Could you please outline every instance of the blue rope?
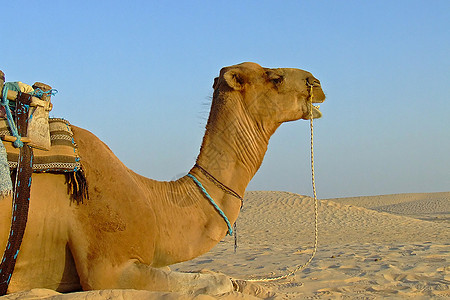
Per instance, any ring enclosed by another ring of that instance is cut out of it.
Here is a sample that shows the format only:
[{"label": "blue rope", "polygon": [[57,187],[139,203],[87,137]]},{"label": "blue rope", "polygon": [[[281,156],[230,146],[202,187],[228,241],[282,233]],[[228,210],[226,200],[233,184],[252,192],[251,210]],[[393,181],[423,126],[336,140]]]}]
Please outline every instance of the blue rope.
[{"label": "blue rope", "polygon": [[56,95],[59,92],[55,89],[51,89],[45,92],[39,88],[38,88],[31,92],[30,94],[39,98],[43,98],[41,97],[46,94],[50,94],[52,96]]},{"label": "blue rope", "polygon": [[233,231],[230,223],[228,219],[224,213],[211,197],[203,186],[197,178],[191,174],[187,174],[187,176],[193,179],[193,180],[202,191],[206,197],[207,197],[210,202],[222,217],[226,223],[228,228],[228,232],[227,234],[231,236],[233,233]]},{"label": "blue rope", "polygon": [[16,137],[16,141],[14,141],[14,145],[17,149],[23,147],[23,142],[21,141],[21,137],[18,133],[9,105],[9,101],[7,98],[8,91],[8,87],[7,84],[5,84],[2,91],[2,95],[3,95],[1,104],[5,109],[6,114],[7,118],[7,122],[13,136]]},{"label": "blue rope", "polygon": [[[11,110],[10,104],[7,98],[8,89],[12,88],[14,90],[21,91],[16,82],[8,82],[3,85],[1,104],[5,109],[7,120],[7,122],[12,134],[16,139],[13,144],[17,148],[22,148],[24,144],[21,140],[21,136],[18,133],[14,120]],[[44,95],[47,94],[54,96],[58,91],[55,89],[51,89],[48,91],[44,91],[38,88],[29,94],[40,98]]]}]

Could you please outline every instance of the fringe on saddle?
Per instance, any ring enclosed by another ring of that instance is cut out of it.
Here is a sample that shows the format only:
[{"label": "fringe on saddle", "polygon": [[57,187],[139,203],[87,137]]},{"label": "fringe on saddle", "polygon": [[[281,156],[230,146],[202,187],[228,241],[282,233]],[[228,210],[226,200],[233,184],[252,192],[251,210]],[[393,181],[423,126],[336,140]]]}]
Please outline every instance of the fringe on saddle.
[{"label": "fringe on saddle", "polygon": [[[88,186],[86,178],[84,172],[80,170],[76,172],[64,173],[66,180],[67,187],[67,191],[69,195],[71,200],[76,202],[78,204],[83,203],[84,200],[89,199]],[[17,169],[14,169],[10,171],[11,176],[12,186],[15,187],[15,181]],[[13,191],[1,194],[0,196],[6,196],[11,195],[15,192]]]},{"label": "fringe on saddle", "polygon": [[82,203],[84,199],[89,199],[88,186],[84,173],[81,169],[77,172],[65,173],[66,179],[66,183],[68,187],[68,193],[70,196],[71,200],[73,200],[77,202],[77,204]]}]

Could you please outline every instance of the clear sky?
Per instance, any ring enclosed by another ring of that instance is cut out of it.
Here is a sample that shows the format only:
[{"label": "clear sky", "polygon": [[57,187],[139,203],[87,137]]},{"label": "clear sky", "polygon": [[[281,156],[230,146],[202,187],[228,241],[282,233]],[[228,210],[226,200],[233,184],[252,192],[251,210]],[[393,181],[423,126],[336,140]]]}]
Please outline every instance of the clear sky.
[{"label": "clear sky", "polygon": [[[308,70],[321,80],[327,99],[320,107],[325,117],[315,122],[316,183],[319,198],[401,193],[450,191],[450,0],[399,1],[241,1],[61,1],[8,1],[2,4],[1,25],[0,69],[5,72],[7,81],[20,81],[31,84],[38,80],[47,83],[60,91],[53,99],[54,107],[51,116],[67,118],[72,124],[89,129],[102,139],[127,166],[145,176],[160,180],[170,180],[187,172],[192,166],[198,153],[208,113],[213,81],[221,67],[248,61],[256,62],[265,67],[293,67]],[[276,190],[311,195],[309,156],[309,125],[306,120],[283,124],[272,138],[263,165],[249,186],[248,190]]]}]

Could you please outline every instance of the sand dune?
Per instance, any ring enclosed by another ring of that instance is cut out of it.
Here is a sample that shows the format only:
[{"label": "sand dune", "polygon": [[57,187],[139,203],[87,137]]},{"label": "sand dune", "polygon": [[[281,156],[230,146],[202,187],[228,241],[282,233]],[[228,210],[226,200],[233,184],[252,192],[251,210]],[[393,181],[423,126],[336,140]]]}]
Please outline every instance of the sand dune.
[{"label": "sand dune", "polygon": [[[317,255],[310,265],[286,280],[256,285],[250,284],[245,287],[250,294],[277,299],[350,298],[376,299],[385,297],[394,298],[450,298],[450,292],[450,200],[450,192],[440,193],[390,195],[319,200],[319,245]],[[283,192],[265,192],[247,192],[244,207],[238,220],[238,250],[234,253],[234,237],[227,237],[208,253],[191,261],[172,266],[173,270],[188,271],[204,269],[225,273],[234,278],[245,279],[267,275],[271,276],[283,274],[308,260],[314,242],[314,201],[309,197]],[[30,293],[6,296],[1,299],[175,299],[253,299],[253,297],[235,293],[214,298],[203,295],[197,298],[185,295],[116,290],[62,295],[46,290],[35,290]],[[50,293],[47,298],[41,294]]]},{"label": "sand dune", "polygon": [[[440,213],[449,215],[448,201],[450,193],[438,193],[434,194],[410,194],[328,200],[319,200],[319,248],[316,257],[308,267],[287,280],[263,285],[277,292],[279,296],[295,299],[303,299],[311,297],[325,297],[334,298],[363,296],[367,298],[396,297],[431,297],[450,296],[450,223],[438,221],[433,222],[411,217],[415,215]],[[308,197],[282,192],[247,192],[244,208],[238,221],[239,246],[236,254],[233,253],[233,239],[229,237],[209,253],[192,261],[177,265],[177,270],[192,270],[196,268],[205,268],[223,272],[237,278],[248,278],[253,276],[282,274],[307,260],[312,249],[314,225],[313,200]],[[391,207],[391,212],[387,212],[386,207]]]},{"label": "sand dune", "polygon": [[354,205],[369,208],[378,211],[391,213],[415,218],[423,220],[438,221],[450,222],[450,192],[441,192],[439,193],[423,193],[407,194],[387,195],[364,197],[360,197],[333,199],[329,199],[341,204]]}]

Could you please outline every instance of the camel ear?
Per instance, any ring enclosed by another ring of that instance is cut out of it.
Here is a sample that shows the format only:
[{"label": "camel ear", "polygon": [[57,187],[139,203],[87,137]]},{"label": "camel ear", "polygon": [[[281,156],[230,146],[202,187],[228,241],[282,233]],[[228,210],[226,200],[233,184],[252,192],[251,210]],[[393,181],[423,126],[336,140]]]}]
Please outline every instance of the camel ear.
[{"label": "camel ear", "polygon": [[236,70],[230,70],[226,72],[223,76],[225,80],[229,87],[233,88],[235,90],[243,90],[244,88],[245,83],[245,79],[242,73],[241,73],[235,69]]},{"label": "camel ear", "polygon": [[212,88],[215,90],[218,84],[219,80],[219,79],[217,76],[214,80],[214,82]]}]

